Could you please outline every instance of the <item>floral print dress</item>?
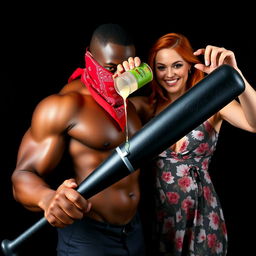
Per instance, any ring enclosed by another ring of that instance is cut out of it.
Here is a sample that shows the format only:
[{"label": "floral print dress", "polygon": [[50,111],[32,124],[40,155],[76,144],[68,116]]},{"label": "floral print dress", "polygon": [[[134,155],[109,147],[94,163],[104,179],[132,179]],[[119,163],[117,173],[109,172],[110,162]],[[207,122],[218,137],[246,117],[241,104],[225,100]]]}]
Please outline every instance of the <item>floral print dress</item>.
[{"label": "floral print dress", "polygon": [[157,196],[156,201],[157,216],[156,235],[158,242],[158,247],[159,255],[170,256],[214,256],[212,255],[221,256],[226,255],[227,247],[227,234],[222,209],[208,172],[209,163],[215,149],[218,138],[218,134],[207,120],[191,132],[187,134],[181,148],[177,153],[169,148],[159,155],[156,162],[156,182]]}]

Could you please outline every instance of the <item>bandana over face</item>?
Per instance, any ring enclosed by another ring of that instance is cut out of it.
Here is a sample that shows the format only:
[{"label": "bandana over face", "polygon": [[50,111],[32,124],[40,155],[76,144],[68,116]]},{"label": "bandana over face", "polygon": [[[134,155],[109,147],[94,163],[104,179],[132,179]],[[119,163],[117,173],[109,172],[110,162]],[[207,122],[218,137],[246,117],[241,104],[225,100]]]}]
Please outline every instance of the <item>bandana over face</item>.
[{"label": "bandana over face", "polygon": [[81,81],[85,84],[92,96],[99,105],[116,121],[122,130],[124,130],[125,124],[125,120],[124,103],[122,97],[115,91],[114,85],[113,74],[104,68],[94,59],[88,50],[85,55],[85,61],[86,67],[85,69],[77,68],[67,81],[70,82],[80,76],[81,76]]}]

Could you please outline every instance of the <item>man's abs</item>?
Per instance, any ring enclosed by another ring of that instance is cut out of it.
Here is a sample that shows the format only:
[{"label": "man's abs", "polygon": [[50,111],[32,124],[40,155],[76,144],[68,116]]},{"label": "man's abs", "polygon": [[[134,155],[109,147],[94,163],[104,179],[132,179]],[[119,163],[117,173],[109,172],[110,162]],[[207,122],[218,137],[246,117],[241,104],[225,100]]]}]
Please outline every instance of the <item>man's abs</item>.
[{"label": "man's abs", "polygon": [[88,200],[92,202],[92,209],[88,215],[90,217],[97,220],[117,225],[123,225],[128,223],[135,216],[136,212],[140,198],[140,194],[139,190],[138,179],[139,171],[138,171],[126,177],[100,192]]},{"label": "man's abs", "polygon": [[[140,198],[139,183],[139,169],[133,173],[129,175],[95,195],[88,199],[92,202],[92,208],[89,217],[93,218],[99,221],[107,222],[112,224],[121,225],[128,223],[135,215],[138,204]],[[108,157],[112,150],[103,150],[99,151],[87,148],[80,143],[79,142],[80,146],[73,142],[71,145],[76,145],[75,149],[71,150],[71,154],[74,164],[76,179],[79,185],[87,177]]]}]

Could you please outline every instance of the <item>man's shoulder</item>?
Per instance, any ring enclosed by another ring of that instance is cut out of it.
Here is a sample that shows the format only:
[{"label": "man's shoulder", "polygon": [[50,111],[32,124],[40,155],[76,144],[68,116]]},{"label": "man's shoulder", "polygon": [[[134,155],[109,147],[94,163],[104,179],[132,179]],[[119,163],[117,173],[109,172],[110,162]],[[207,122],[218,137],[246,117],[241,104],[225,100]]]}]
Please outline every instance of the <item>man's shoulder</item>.
[{"label": "man's shoulder", "polygon": [[50,95],[40,101],[36,107],[33,114],[33,119],[32,117],[33,122],[41,124],[43,126],[47,126],[52,127],[54,124],[54,127],[58,126],[62,127],[67,127],[72,120],[74,120],[79,113],[83,105],[83,96],[76,92],[68,92],[70,93],[61,94],[59,93]]},{"label": "man's shoulder", "polygon": [[58,93],[50,95],[41,100],[36,108],[48,110],[52,109],[61,110],[61,108],[64,112],[65,108],[71,109],[76,108],[81,104],[79,104],[82,100],[83,99],[83,95],[78,92],[70,92],[66,93]]}]

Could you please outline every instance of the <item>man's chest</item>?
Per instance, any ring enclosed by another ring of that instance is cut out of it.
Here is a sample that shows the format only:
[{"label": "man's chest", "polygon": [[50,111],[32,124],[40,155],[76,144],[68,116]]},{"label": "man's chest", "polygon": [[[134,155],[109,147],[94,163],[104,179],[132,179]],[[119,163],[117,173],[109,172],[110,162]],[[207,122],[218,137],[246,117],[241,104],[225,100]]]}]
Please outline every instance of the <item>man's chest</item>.
[{"label": "man's chest", "polygon": [[[112,149],[116,147],[125,141],[125,129],[121,130],[116,121],[102,108],[96,104],[91,104],[90,106],[86,106],[83,108],[81,110],[74,120],[74,124],[68,132],[69,135],[74,139],[85,145],[86,147],[93,148],[98,150],[103,149]],[[140,127],[140,122],[135,114],[128,110],[128,124],[129,136],[132,136]]]}]

